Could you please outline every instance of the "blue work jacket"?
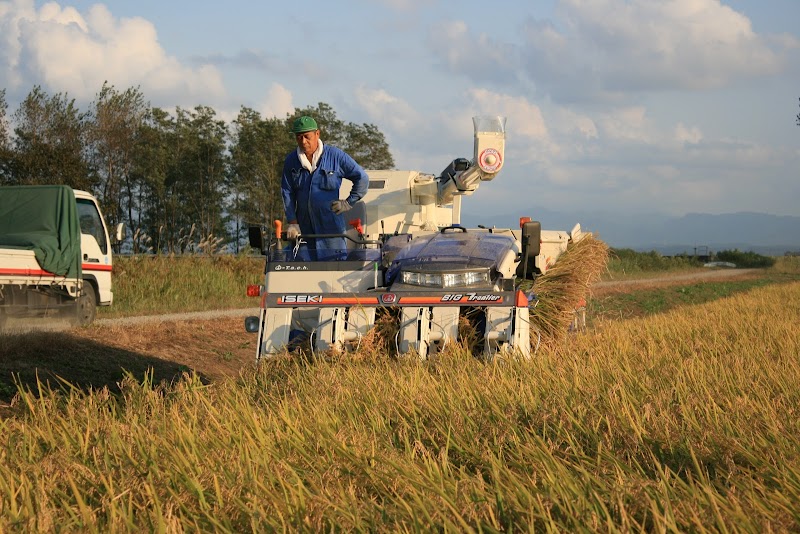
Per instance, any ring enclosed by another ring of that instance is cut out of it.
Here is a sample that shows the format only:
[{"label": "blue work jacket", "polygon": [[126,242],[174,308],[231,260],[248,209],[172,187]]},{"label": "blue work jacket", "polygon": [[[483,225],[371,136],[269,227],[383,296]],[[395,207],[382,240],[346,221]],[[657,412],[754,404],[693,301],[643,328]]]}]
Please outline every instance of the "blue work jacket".
[{"label": "blue work jacket", "polygon": [[[282,194],[287,221],[297,220],[302,234],[344,234],[346,229],[345,215],[332,213],[331,203],[339,198],[339,190],[343,179],[350,179],[354,184],[346,200],[352,206],[367,193],[369,178],[365,171],[345,151],[333,146],[323,144],[323,150],[315,171],[311,173],[301,165],[297,150],[293,150],[285,159],[281,184]],[[311,249],[321,250],[325,249],[346,250],[345,238],[326,238],[324,239],[308,239]]]}]

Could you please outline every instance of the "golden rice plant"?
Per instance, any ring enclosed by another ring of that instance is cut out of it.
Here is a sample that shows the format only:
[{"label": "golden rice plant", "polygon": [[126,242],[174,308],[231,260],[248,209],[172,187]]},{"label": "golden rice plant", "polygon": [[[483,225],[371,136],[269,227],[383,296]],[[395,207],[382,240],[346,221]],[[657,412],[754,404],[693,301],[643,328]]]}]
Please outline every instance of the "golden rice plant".
[{"label": "golden rice plant", "polygon": [[274,358],[229,379],[208,383],[192,373],[169,385],[124,380],[120,395],[71,388],[19,394],[12,415],[0,421],[0,531],[196,532],[289,531],[525,531],[790,532],[800,530],[800,388],[800,337],[796,319],[800,314],[800,282],[762,287],[710,303],[625,321],[600,321],[570,343],[543,347],[532,360],[479,360],[460,350],[428,361],[387,358]]},{"label": "golden rice plant", "polygon": [[607,267],[609,249],[607,244],[589,233],[576,242],[570,242],[566,250],[546,273],[535,280],[533,290],[536,296],[531,309],[531,329],[540,332],[545,343],[559,340],[567,333],[575,318],[576,310],[585,306],[591,285],[598,281]]}]

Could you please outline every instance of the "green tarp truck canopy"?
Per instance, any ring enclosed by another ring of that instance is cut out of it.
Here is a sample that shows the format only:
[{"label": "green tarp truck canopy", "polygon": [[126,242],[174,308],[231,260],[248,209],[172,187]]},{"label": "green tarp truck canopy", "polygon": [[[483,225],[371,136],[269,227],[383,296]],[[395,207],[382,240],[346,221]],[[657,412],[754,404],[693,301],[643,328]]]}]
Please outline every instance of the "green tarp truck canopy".
[{"label": "green tarp truck canopy", "polygon": [[0,247],[33,250],[41,268],[56,275],[77,278],[81,276],[81,241],[79,221],[74,193],[70,187],[66,186],[48,185],[44,186],[10,186],[0,187]]}]

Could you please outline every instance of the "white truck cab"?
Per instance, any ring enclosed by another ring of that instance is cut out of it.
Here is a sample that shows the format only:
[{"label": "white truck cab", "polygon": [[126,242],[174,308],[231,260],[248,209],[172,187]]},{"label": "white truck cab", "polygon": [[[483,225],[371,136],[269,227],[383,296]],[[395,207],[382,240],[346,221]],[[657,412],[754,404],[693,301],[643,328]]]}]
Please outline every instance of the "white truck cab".
[{"label": "white truck cab", "polygon": [[91,282],[96,290],[96,301],[99,306],[110,306],[113,302],[113,295],[111,279],[113,262],[111,242],[119,242],[123,239],[124,228],[122,223],[118,224],[113,234],[109,236],[105,222],[101,214],[99,205],[96,198],[86,191],[74,190],[81,231],[81,263],[84,282]]}]

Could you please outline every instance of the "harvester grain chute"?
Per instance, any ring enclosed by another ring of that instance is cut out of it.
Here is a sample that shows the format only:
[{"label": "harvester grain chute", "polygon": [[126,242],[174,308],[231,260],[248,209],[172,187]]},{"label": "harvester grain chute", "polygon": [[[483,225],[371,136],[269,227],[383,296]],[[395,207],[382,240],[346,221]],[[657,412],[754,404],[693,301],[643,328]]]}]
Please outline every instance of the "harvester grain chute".
[{"label": "harvester grain chute", "polygon": [[[286,241],[278,220],[274,229],[251,227],[250,245],[266,254],[264,285],[248,288],[248,292],[261,298],[260,315],[246,318],[246,330],[258,334],[256,360],[284,351],[295,336],[307,336],[314,351],[343,350],[355,346],[375,325],[377,309],[390,309],[400,320],[394,344],[398,353],[413,353],[423,358],[440,351],[449,343],[458,341],[459,321],[467,314],[479,332],[483,354],[490,357],[498,353],[515,353],[531,356],[529,294],[520,289],[521,282],[543,276],[570,244],[583,236],[578,224],[571,232],[542,230],[539,222],[523,216],[518,229],[479,228],[469,229],[460,226],[462,196],[472,194],[483,181],[492,180],[504,165],[505,117],[474,117],[474,158],[455,158],[438,176],[414,171],[385,170],[369,171],[368,194],[345,215],[353,227],[345,237],[349,248],[323,261],[316,261],[304,238],[321,236],[300,236],[295,242]],[[349,192],[344,186],[340,196],[346,197]]]}]

